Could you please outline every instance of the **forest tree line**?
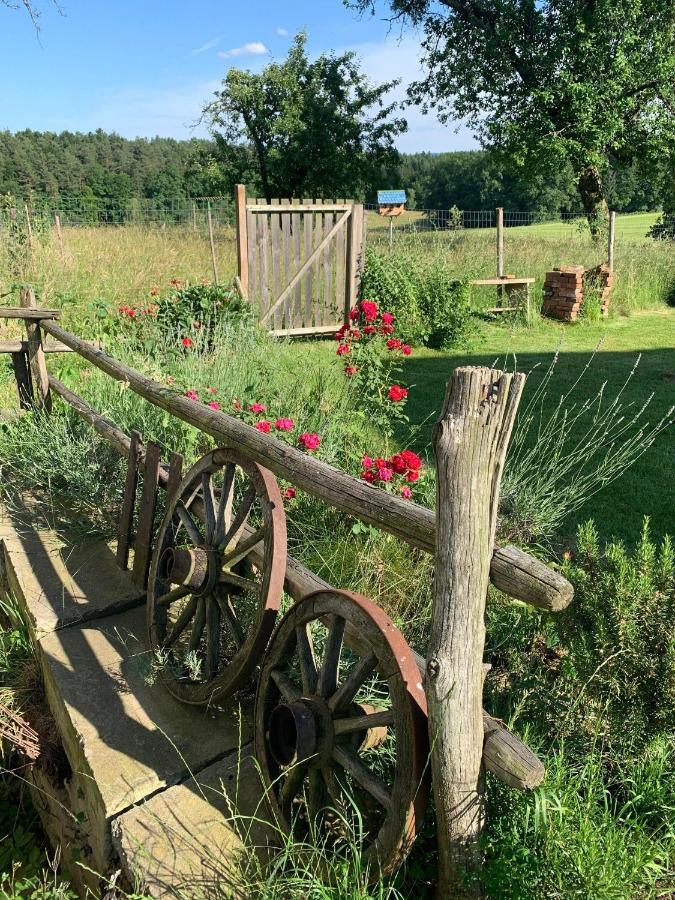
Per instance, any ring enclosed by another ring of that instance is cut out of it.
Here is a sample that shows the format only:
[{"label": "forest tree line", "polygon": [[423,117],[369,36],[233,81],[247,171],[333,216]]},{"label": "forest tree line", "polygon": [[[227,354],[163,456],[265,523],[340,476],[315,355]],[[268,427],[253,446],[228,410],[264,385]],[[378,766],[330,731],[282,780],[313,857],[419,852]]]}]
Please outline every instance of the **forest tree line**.
[{"label": "forest tree line", "polygon": [[[0,132],[0,193],[27,201],[62,200],[66,198],[124,200],[143,197],[166,204],[192,197],[231,196],[235,182],[247,180],[247,147],[226,148],[219,142],[203,139],[181,141],[168,138],[128,139],[99,130],[92,133],[54,133],[25,130],[17,133]],[[581,212],[581,208],[573,172],[561,166],[554,176],[515,174],[500,164],[498,157],[487,151],[397,154],[386,169],[381,171],[356,199],[373,204],[377,189],[406,188],[411,209],[486,209],[501,205],[508,209],[534,213],[543,218],[554,217],[562,212]],[[623,213],[661,209],[667,173],[659,177],[641,172],[638,163],[612,169],[606,183],[609,206]]]}]

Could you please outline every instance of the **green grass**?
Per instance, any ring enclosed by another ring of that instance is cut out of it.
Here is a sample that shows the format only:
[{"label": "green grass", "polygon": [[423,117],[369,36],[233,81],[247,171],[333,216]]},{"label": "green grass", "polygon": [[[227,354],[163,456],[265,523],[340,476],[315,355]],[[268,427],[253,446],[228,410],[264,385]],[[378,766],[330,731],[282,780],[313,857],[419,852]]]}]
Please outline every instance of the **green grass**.
[{"label": "green grass", "polygon": [[[561,394],[566,393],[576,380],[595,347],[602,341],[597,355],[575,392],[575,397],[585,399],[594,396],[605,381],[610,399],[623,383],[641,353],[640,365],[623,396],[624,401],[633,403],[639,408],[650,395],[654,395],[647,417],[654,424],[675,402],[675,310],[665,308],[657,312],[644,312],[595,324],[565,325],[541,320],[532,327],[512,330],[499,324],[481,324],[479,334],[466,351],[445,353],[425,349],[419,350],[405,363],[405,379],[411,386],[408,407],[411,424],[421,426],[416,445],[429,452],[432,426],[440,407],[448,375],[458,365],[505,365],[530,374],[526,386],[525,399],[540,381],[557,349],[560,353],[552,386],[544,410],[544,417],[551,414]],[[675,470],[675,441],[672,429],[662,434],[651,448],[621,477],[593,497],[565,523],[563,541],[571,541],[578,522],[593,516],[604,539],[620,538],[634,544],[640,535],[642,515],[650,515],[655,536],[673,531],[675,502],[673,480],[665,474]]]}]

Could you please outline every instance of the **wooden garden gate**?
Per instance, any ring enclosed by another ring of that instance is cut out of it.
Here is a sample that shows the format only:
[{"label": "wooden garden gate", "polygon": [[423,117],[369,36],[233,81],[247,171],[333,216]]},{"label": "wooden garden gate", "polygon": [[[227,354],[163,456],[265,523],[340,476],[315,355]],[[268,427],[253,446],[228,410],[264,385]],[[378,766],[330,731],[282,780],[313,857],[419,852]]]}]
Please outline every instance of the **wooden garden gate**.
[{"label": "wooden garden gate", "polygon": [[261,324],[267,325],[273,335],[284,336],[329,333],[341,325],[358,298],[363,261],[364,231],[364,206],[351,200],[306,200],[274,199],[269,203],[264,199],[247,199],[244,185],[236,185],[238,289],[257,308]]}]

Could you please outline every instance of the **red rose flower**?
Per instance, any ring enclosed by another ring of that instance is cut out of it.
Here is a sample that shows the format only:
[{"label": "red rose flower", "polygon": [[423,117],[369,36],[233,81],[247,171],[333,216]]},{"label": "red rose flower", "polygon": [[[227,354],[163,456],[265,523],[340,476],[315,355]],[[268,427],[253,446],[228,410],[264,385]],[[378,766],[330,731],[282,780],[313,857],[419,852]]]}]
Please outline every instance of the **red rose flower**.
[{"label": "red rose flower", "polygon": [[346,366],[344,370],[346,376],[351,377],[355,375],[358,371],[358,367],[352,366]]},{"label": "red rose flower", "polygon": [[410,487],[403,485],[400,490],[401,494],[404,499],[411,499],[412,495],[412,491]]},{"label": "red rose flower", "polygon": [[403,344],[401,347],[402,354],[406,356],[410,356],[412,352],[412,347],[408,344]]},{"label": "red rose flower", "polygon": [[388,325],[392,325],[394,320],[394,315],[389,312],[383,312],[381,315],[381,320],[383,324]]},{"label": "red rose flower", "polygon": [[364,317],[367,322],[372,322],[377,318],[378,308],[376,303],[369,301],[361,301],[360,307]]},{"label": "red rose flower", "polygon": [[376,333],[377,332],[377,328],[375,326],[371,325],[366,325],[363,329],[363,333],[367,335],[371,335]]},{"label": "red rose flower", "polygon": [[393,334],[394,330],[393,326],[391,325],[383,324],[380,329],[380,333],[383,335],[388,335]]},{"label": "red rose flower", "polygon": [[254,427],[261,432],[265,433],[269,433],[271,429],[271,423],[266,420],[260,420],[256,422]]},{"label": "red rose flower", "polygon": [[299,442],[309,451],[314,451],[320,446],[321,440],[318,434],[305,432],[300,435]]},{"label": "red rose flower", "polygon": [[421,470],[422,465],[422,461],[420,457],[411,450],[404,450],[399,454],[405,462],[408,469],[415,471]]},{"label": "red rose flower", "polygon": [[191,389],[189,390],[185,391],[184,396],[191,400],[196,401],[200,400],[198,394],[195,390]]},{"label": "red rose flower", "polygon": [[355,307],[350,310],[349,315],[349,319],[353,321],[359,320],[360,314],[358,307]]},{"label": "red rose flower", "polygon": [[373,467],[374,463],[373,459],[365,454],[362,458],[361,462],[364,469],[369,469]]},{"label": "red rose flower", "polygon": [[187,337],[183,337],[181,342],[183,347],[188,348],[192,346],[193,342],[191,338]]},{"label": "red rose flower", "polygon": [[412,470],[407,473],[406,478],[406,482],[413,483],[419,480],[420,475],[418,471],[412,471]]},{"label": "red rose flower", "polygon": [[389,389],[387,396],[390,401],[395,402],[399,402],[407,398],[407,389],[402,387],[398,385],[392,385]]},{"label": "red rose flower", "polygon": [[275,429],[282,431],[291,431],[294,427],[294,421],[289,418],[278,418],[275,423]]},{"label": "red rose flower", "polygon": [[216,411],[220,410],[220,405],[216,400],[212,401],[207,404],[209,408]]},{"label": "red rose flower", "polygon": [[296,497],[296,490],[294,487],[290,487],[285,490],[283,495],[284,499],[292,499]]},{"label": "red rose flower", "polygon": [[392,477],[392,470],[386,467],[381,467],[377,469],[377,477],[380,481],[387,482],[391,481]]},{"label": "red rose flower", "polygon": [[361,479],[369,483],[373,483],[375,480],[375,476],[374,472],[370,471],[365,471],[361,473]]},{"label": "red rose flower", "polygon": [[351,329],[349,332],[349,337],[354,341],[358,342],[361,338],[361,334],[359,330],[357,329]]},{"label": "red rose flower", "polygon": [[404,458],[401,454],[397,454],[391,457],[391,462],[393,471],[400,475],[405,475],[409,468]]},{"label": "red rose flower", "polygon": [[257,402],[252,404],[248,408],[250,412],[257,413],[265,412],[267,408],[264,404],[258,403]]},{"label": "red rose flower", "polygon": [[350,352],[350,346],[346,343],[340,343],[337,349],[337,355],[340,356],[348,355]]},{"label": "red rose flower", "polygon": [[396,338],[390,338],[386,343],[387,349],[391,351],[400,349],[402,345],[400,340]]}]

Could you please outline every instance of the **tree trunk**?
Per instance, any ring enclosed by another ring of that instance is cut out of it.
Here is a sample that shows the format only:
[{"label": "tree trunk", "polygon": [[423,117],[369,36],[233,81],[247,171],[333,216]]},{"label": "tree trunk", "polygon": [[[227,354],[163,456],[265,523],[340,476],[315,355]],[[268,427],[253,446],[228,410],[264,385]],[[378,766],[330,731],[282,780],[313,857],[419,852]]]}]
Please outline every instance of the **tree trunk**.
[{"label": "tree trunk", "polygon": [[606,233],[609,214],[608,205],[604,195],[600,172],[596,165],[587,165],[580,174],[577,187],[588,222],[593,239],[598,240]]},{"label": "tree trunk", "polygon": [[447,387],[444,407],[433,434],[437,468],[437,527],[433,612],[425,684],[428,705],[432,770],[437,821],[439,872],[437,897],[476,897],[481,889],[476,877],[481,861],[479,843],[484,817],[481,763],[483,746],[482,701],[485,626],[484,617],[502,469],[525,377],[479,367],[456,368]]}]

